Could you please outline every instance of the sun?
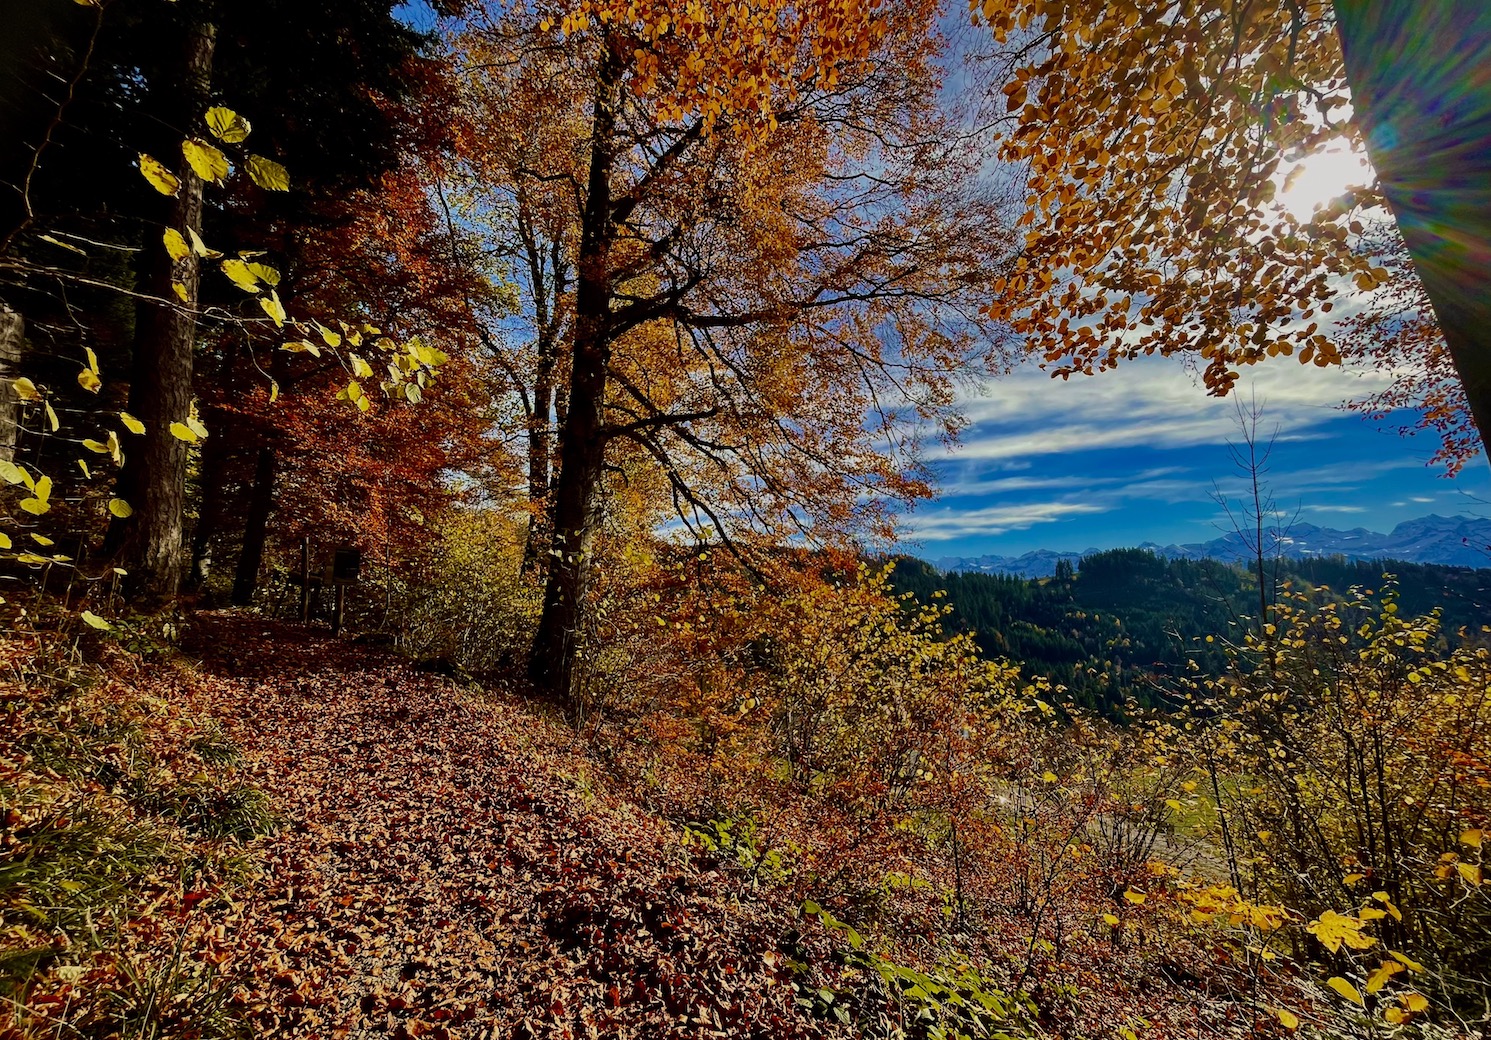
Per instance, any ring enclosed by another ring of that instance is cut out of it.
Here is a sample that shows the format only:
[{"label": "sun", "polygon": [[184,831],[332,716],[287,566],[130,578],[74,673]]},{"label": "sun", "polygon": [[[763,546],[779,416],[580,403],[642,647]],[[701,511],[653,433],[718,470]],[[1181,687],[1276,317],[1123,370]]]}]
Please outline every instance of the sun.
[{"label": "sun", "polygon": [[1368,184],[1375,175],[1366,156],[1341,143],[1312,154],[1298,162],[1284,166],[1281,172],[1283,187],[1278,197],[1280,202],[1298,219],[1307,220],[1316,208],[1339,196],[1349,187]]}]

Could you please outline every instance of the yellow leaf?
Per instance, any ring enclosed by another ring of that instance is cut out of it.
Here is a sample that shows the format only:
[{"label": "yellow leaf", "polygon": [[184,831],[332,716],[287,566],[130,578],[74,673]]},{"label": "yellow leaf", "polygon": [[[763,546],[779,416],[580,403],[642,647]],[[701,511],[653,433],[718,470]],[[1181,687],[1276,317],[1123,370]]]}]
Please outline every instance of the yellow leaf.
[{"label": "yellow leaf", "polygon": [[182,282],[173,282],[172,287],[173,291],[184,304],[190,305],[192,302],[187,286]]},{"label": "yellow leaf", "polygon": [[93,393],[98,393],[102,386],[102,381],[96,373],[87,369],[82,369],[77,376],[77,381],[82,388]]},{"label": "yellow leaf", "polygon": [[30,536],[35,543],[44,546],[50,546],[55,544],[51,538],[38,534],[32,533]]},{"label": "yellow leaf", "polygon": [[1284,1008],[1275,1008],[1274,1011],[1281,1025],[1285,1028],[1292,1031],[1299,1029],[1300,1021],[1296,1015]]},{"label": "yellow leaf", "polygon": [[279,387],[276,381],[271,380],[270,387],[269,402],[274,403],[277,399],[279,395]]},{"label": "yellow leaf", "polygon": [[29,497],[21,501],[20,506],[23,510],[34,515],[41,515],[47,512],[50,508],[49,504],[45,500],[33,497]]},{"label": "yellow leaf", "polygon": [[173,228],[168,228],[163,235],[163,241],[168,254],[173,261],[181,261],[191,254],[191,249],[180,232]]},{"label": "yellow leaf", "polygon": [[1120,919],[1116,916],[1110,913],[1103,914],[1102,920],[1111,927],[1117,927],[1120,923]]},{"label": "yellow leaf", "polygon": [[[325,327],[318,322],[313,323],[325,343],[329,346],[335,348],[341,343],[341,336],[332,330]],[[354,356],[354,370],[358,359]]]},{"label": "yellow leaf", "polygon": [[9,536],[2,532],[0,532],[0,549],[8,549],[12,548],[13,544]]},{"label": "yellow leaf", "polygon": [[260,297],[259,303],[261,307],[270,318],[274,320],[276,326],[282,326],[286,318],[286,313],[275,291],[272,289],[268,297]]},{"label": "yellow leaf", "polygon": [[91,347],[84,346],[87,362],[87,366],[90,371],[97,375],[100,371],[96,354]]},{"label": "yellow leaf", "polygon": [[207,247],[197,231],[188,226],[186,230],[193,250],[197,255],[207,259],[217,259],[223,255],[221,251],[211,249]]},{"label": "yellow leaf", "polygon": [[1396,961],[1388,960],[1382,962],[1376,970],[1368,977],[1365,988],[1368,993],[1377,993],[1394,974],[1404,971],[1404,966]]},{"label": "yellow leaf", "polygon": [[91,479],[91,471],[85,459],[80,458],[75,460],[79,466],[84,475],[85,479]]},{"label": "yellow leaf", "polygon": [[172,422],[169,427],[170,433],[178,439],[190,443],[197,443],[200,438],[190,427],[181,422]]},{"label": "yellow leaf", "polygon": [[1422,973],[1427,970],[1422,964],[1397,951],[1389,951],[1389,955],[1398,962],[1402,964],[1410,970],[1417,973]]},{"label": "yellow leaf", "polygon": [[1482,847],[1483,833],[1481,829],[1470,829],[1463,832],[1459,838],[1460,843],[1468,846],[1478,848]]},{"label": "yellow leaf", "polygon": [[133,434],[140,435],[144,434],[145,430],[145,426],[143,422],[126,412],[120,412],[119,416],[126,429]]},{"label": "yellow leaf", "polygon": [[153,187],[162,194],[169,196],[177,196],[181,182],[173,173],[157,160],[142,152],[139,157],[139,165],[142,174]]},{"label": "yellow leaf", "polygon": [[131,506],[124,499],[114,498],[109,502],[108,509],[113,516],[122,519],[130,517],[134,512]]},{"label": "yellow leaf", "polygon": [[1401,998],[1405,1006],[1409,1011],[1417,1013],[1422,1012],[1428,1008],[1429,1002],[1427,998],[1421,993],[1415,991],[1404,994]]},{"label": "yellow leaf", "polygon": [[1481,869],[1478,865],[1462,862],[1456,864],[1457,870],[1461,876],[1468,884],[1475,885],[1481,884],[1482,877]]},{"label": "yellow leaf", "polygon": [[1359,991],[1349,982],[1343,978],[1336,976],[1327,980],[1327,985],[1342,997],[1360,1006],[1364,1006],[1364,1001]]},{"label": "yellow leaf", "polygon": [[1057,781],[1058,779],[1057,775],[1053,772],[1048,770],[1042,774],[1041,778],[1044,782],[1053,783]]},{"label": "yellow leaf", "polygon": [[205,115],[205,122],[210,132],[218,139],[228,143],[241,143],[251,133],[251,123],[232,110],[225,107],[217,106],[208,109]]},{"label": "yellow leaf", "polygon": [[84,610],[80,616],[83,621],[93,628],[105,631],[109,631],[113,629],[113,625],[106,620],[88,610]]},{"label": "yellow leaf", "polygon": [[277,286],[280,280],[280,275],[277,270],[267,265],[256,262],[250,262],[246,265],[252,273],[261,280],[271,286]]},{"label": "yellow leaf", "polygon": [[1337,952],[1343,944],[1354,949],[1366,949],[1374,945],[1376,940],[1370,936],[1362,934],[1361,929],[1363,922],[1357,918],[1344,916],[1332,911],[1326,911],[1319,919],[1307,925],[1307,932],[1315,935],[1320,942],[1333,952]]},{"label": "yellow leaf", "polygon": [[28,401],[36,401],[41,399],[41,395],[35,384],[29,378],[21,377],[14,380],[12,384],[13,391],[21,398]]},{"label": "yellow leaf", "polygon": [[250,177],[258,186],[267,190],[280,191],[289,191],[288,171],[283,166],[271,160],[261,156],[250,154],[245,164]]},{"label": "yellow leaf", "polygon": [[48,400],[44,403],[44,411],[49,423],[52,432],[57,432],[60,427],[60,421],[55,411]]},{"label": "yellow leaf", "polygon": [[370,365],[362,358],[356,355],[352,355],[351,360],[352,368],[355,375],[362,378],[368,378],[373,376],[373,371]]},{"label": "yellow leaf", "polygon": [[1132,889],[1127,889],[1123,895],[1125,900],[1133,904],[1138,905],[1143,904],[1146,898],[1145,894]]},{"label": "yellow leaf", "polygon": [[227,158],[218,148],[197,139],[193,138],[182,141],[182,152],[185,159],[203,181],[220,184],[230,171]]},{"label": "yellow leaf", "polygon": [[222,262],[221,267],[223,273],[241,289],[250,293],[259,293],[260,289],[257,277],[243,261],[235,258],[230,258]]},{"label": "yellow leaf", "polygon": [[21,467],[8,460],[0,459],[0,478],[12,485],[23,484],[30,488],[35,486],[27,472]]},{"label": "yellow leaf", "polygon": [[1409,1017],[1406,1011],[1396,1006],[1389,1006],[1383,1012],[1385,1020],[1389,1023],[1394,1025],[1398,1025],[1407,1021]]},{"label": "yellow leaf", "polygon": [[186,424],[199,438],[206,438],[208,435],[208,430],[200,420],[196,413],[194,407],[191,413],[186,420]]},{"label": "yellow leaf", "polygon": [[108,446],[103,442],[93,439],[84,439],[81,444],[89,450],[101,454],[109,452]]}]

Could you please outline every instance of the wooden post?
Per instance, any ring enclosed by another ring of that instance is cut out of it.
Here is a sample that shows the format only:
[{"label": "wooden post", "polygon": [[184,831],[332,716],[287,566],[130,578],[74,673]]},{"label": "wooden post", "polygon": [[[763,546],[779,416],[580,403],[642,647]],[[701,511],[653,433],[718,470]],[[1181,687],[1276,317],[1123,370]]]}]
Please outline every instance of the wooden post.
[{"label": "wooden post", "polygon": [[308,623],[310,610],[310,574],[309,570],[310,552],[310,539],[308,535],[303,537],[301,549],[301,562],[300,575],[301,581],[299,611],[302,624]]}]

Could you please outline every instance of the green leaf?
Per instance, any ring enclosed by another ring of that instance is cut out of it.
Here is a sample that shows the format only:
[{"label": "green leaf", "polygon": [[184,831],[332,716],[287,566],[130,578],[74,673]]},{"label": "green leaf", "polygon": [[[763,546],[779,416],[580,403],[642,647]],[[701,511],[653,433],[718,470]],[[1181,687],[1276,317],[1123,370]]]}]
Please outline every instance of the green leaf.
[{"label": "green leaf", "polygon": [[250,154],[245,165],[252,180],[262,189],[276,191],[289,191],[288,171],[280,164],[261,156]]},{"label": "green leaf", "polygon": [[226,107],[216,106],[208,109],[205,115],[206,124],[209,130],[217,139],[231,144],[240,143],[245,140],[251,131],[251,124],[236,112]]},{"label": "green leaf", "polygon": [[145,178],[156,190],[165,195],[174,197],[179,193],[180,181],[172,172],[156,159],[144,153],[139,154],[139,166],[142,174]]},{"label": "green leaf", "polygon": [[80,616],[82,620],[90,626],[96,629],[106,631],[112,631],[114,627],[111,623],[88,610],[84,610]]}]

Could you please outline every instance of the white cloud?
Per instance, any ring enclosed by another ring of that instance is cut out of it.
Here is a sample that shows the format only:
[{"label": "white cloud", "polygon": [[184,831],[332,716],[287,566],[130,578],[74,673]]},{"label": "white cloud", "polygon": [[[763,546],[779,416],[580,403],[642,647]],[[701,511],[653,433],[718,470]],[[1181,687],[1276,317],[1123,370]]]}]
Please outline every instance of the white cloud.
[{"label": "white cloud", "polygon": [[1237,402],[1257,401],[1263,408],[1263,428],[1278,427],[1280,440],[1302,440],[1324,435],[1318,428],[1342,415],[1339,406],[1345,400],[1370,393],[1386,381],[1381,372],[1304,367],[1286,359],[1247,372],[1229,399],[1209,398],[1198,380],[1177,360],[1147,358],[1095,376],[1056,380],[1032,365],[986,385],[983,395],[966,397],[959,403],[971,422],[961,445],[947,454],[956,459],[1008,462],[1046,455],[1135,446],[1170,448],[1215,444],[1237,439]]},{"label": "white cloud", "polygon": [[1090,502],[1058,501],[993,506],[968,510],[943,509],[933,512],[912,514],[906,525],[910,534],[919,541],[932,542],[979,536],[996,536],[1042,524],[1055,522],[1073,516],[1105,512],[1110,506]]}]

